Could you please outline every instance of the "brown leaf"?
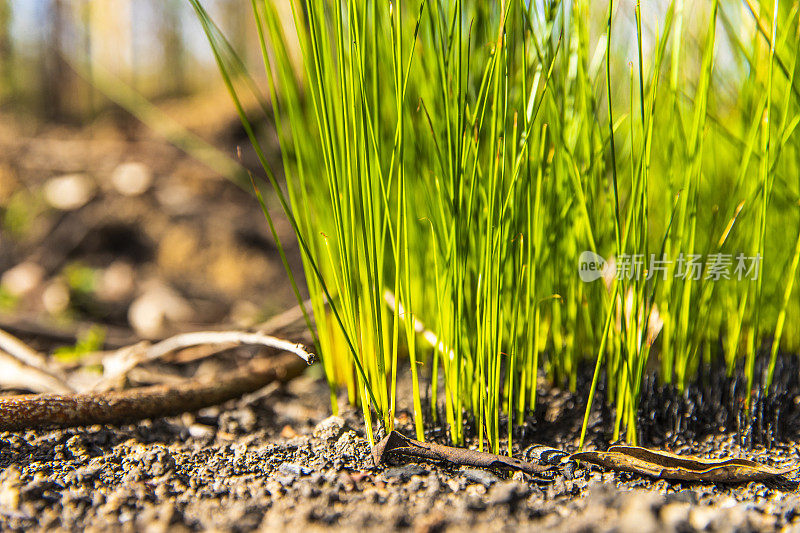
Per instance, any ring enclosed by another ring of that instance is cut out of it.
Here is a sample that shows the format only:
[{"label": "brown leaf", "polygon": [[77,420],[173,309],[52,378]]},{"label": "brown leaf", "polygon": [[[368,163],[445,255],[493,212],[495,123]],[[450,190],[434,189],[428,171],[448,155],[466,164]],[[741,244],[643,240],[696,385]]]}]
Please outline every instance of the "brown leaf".
[{"label": "brown leaf", "polygon": [[537,464],[515,458],[467,449],[451,447],[437,444],[417,441],[404,436],[396,431],[392,431],[383,439],[373,447],[373,459],[376,466],[385,462],[386,458],[390,454],[407,458],[413,458],[431,461],[441,461],[456,465],[462,465],[489,468],[521,471],[533,475],[541,474],[554,469],[554,466]]},{"label": "brown leaf", "polygon": [[606,451],[591,451],[572,454],[571,459],[586,462],[615,470],[629,472],[662,479],[689,481],[702,481],[720,483],[739,483],[755,481],[765,481],[783,476],[797,470],[800,466],[796,465],[783,469],[777,469],[750,460],[734,458],[726,459],[707,459],[690,456],[682,456],[663,451],[656,451],[634,446],[619,446],[612,446]]}]

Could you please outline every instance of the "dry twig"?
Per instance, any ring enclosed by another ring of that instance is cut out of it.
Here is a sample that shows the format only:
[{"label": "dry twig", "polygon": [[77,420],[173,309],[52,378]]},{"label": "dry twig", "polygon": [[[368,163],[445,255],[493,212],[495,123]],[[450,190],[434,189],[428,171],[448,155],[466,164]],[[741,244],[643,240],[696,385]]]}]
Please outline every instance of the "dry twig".
[{"label": "dry twig", "polygon": [[240,344],[262,345],[295,354],[308,364],[314,363],[314,355],[306,351],[302,344],[290,342],[260,333],[252,333],[237,331],[205,331],[179,334],[149,346],[145,342],[120,349],[103,358],[103,378],[93,389],[98,390],[106,390],[125,377],[130,370],[143,363],[153,361],[175,351],[190,347],[204,345],[225,345],[225,349]]},{"label": "dry twig", "polygon": [[28,346],[23,341],[0,329],[0,385],[7,387],[24,387],[41,392],[70,392],[74,390],[59,372],[53,370],[48,364],[46,357]]},{"label": "dry twig", "polygon": [[0,387],[25,389],[37,392],[52,392],[65,393],[74,392],[74,389],[62,379],[52,374],[41,369],[30,366],[26,364],[7,353],[0,351]]},{"label": "dry twig", "polygon": [[238,369],[217,375],[187,380],[181,384],[143,387],[120,391],[60,395],[56,394],[25,395],[0,398],[0,431],[14,431],[54,425],[64,427],[112,423],[173,415],[218,404],[256,390],[274,381],[286,381],[300,374],[306,366],[305,362],[287,353],[276,357],[263,356],[253,359]]},{"label": "dry twig", "polygon": [[[171,415],[217,404],[256,390],[273,381],[285,381],[299,374],[305,366],[313,363],[316,358],[301,345],[263,334],[237,331],[208,331],[180,334],[152,345],[145,342],[121,348],[103,358],[104,374],[101,386],[122,378],[131,370],[143,362],[155,360],[177,350],[193,346],[253,344],[274,348],[286,353],[278,358],[262,357],[251,360],[239,369],[220,375],[184,380],[176,384],[141,387],[123,391],[89,392],[70,394],[23,395],[0,398],[0,430],[18,430],[51,425],[68,426],[109,423]],[[46,359],[9,334],[0,331],[0,346],[14,353],[0,358],[0,368],[16,371],[15,383],[31,387],[22,379],[23,375],[39,384],[36,388],[64,393],[72,391],[68,385],[48,370]]]}]

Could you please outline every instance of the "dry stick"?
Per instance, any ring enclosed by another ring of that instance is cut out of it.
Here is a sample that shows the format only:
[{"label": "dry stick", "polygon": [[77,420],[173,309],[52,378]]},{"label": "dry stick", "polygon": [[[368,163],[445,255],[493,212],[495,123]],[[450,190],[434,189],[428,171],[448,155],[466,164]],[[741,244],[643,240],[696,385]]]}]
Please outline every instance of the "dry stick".
[{"label": "dry stick", "polygon": [[50,394],[13,396],[0,399],[0,431],[14,431],[54,425],[62,427],[113,423],[173,415],[218,404],[256,390],[274,381],[286,382],[301,373],[307,365],[295,356],[286,353],[277,357],[261,357],[253,359],[239,369],[209,377],[190,379],[175,385],[160,385],[136,388],[124,391],[66,395]]},{"label": "dry stick", "polygon": [[[257,334],[266,335],[271,335],[277,331],[282,330],[303,319],[303,308],[300,304],[295,306],[274,316],[252,328]],[[174,362],[185,363],[200,359],[206,358],[231,348],[236,343],[224,343],[220,344],[208,345],[205,350],[199,353],[193,353],[187,356],[183,355],[172,360]],[[307,299],[302,304],[307,308],[311,306],[311,299]]]},{"label": "dry stick", "polygon": [[253,327],[257,332],[268,334],[282,329],[290,325],[303,319],[303,310],[311,307],[313,302],[310,297],[303,302],[281,313],[270,318],[264,322]]},{"label": "dry stick", "polygon": [[[440,339],[436,333],[426,328],[425,324],[417,318],[413,316],[413,327],[416,333],[421,335],[430,345],[439,351],[442,355],[449,356],[452,360],[454,353],[452,349],[448,349]],[[400,317],[405,321],[405,310],[401,303],[397,302],[395,296],[391,290],[384,291],[384,300],[391,311],[397,310]]]},{"label": "dry stick", "polygon": [[313,364],[315,356],[307,351],[302,344],[289,342],[269,335],[237,331],[205,331],[179,334],[149,346],[135,345],[119,349],[111,355],[103,359],[104,373],[108,373],[101,382],[97,384],[97,388],[103,389],[127,374],[131,370],[142,363],[156,360],[172,352],[190,347],[202,345],[223,345],[227,350],[233,345],[244,344],[261,345],[293,353],[309,364]]},{"label": "dry stick", "polygon": [[74,388],[67,383],[63,376],[49,368],[45,356],[34,350],[19,339],[0,329],[0,366],[2,367],[3,375],[0,381],[6,385],[18,386],[28,380],[35,386],[58,392],[73,392]]},{"label": "dry stick", "polygon": [[456,465],[472,466],[482,468],[488,468],[521,471],[528,474],[536,475],[555,470],[556,466],[531,463],[515,458],[468,449],[451,447],[432,443],[418,441],[404,436],[396,431],[393,431],[372,448],[373,459],[376,466],[385,462],[388,455],[397,455],[408,458],[432,461],[441,461]]},{"label": "dry stick", "polygon": [[[280,360],[275,362],[262,358],[252,360],[241,369],[224,374],[216,378],[191,379],[179,384],[143,387],[121,392],[99,392],[75,394],[54,394],[28,395],[0,398],[0,430],[14,430],[51,425],[69,426],[115,422],[175,414],[216,404],[256,390],[273,381],[289,379],[299,374],[305,365],[299,360],[287,354]],[[215,332],[211,331],[180,334],[150,346],[140,344],[122,348],[103,362],[118,367],[111,370],[116,376],[123,375],[142,362],[155,360],[173,351],[192,346],[207,344],[246,344],[263,345],[296,355],[306,364],[312,364],[315,357],[301,345],[260,333],[233,331]],[[0,330],[0,347],[12,350],[17,357],[35,364],[40,356],[21,341]]]},{"label": "dry stick", "polygon": [[74,388],[68,385],[65,381],[39,369],[25,364],[14,357],[1,350],[0,351],[0,388],[19,388],[29,390],[33,392],[45,392],[68,393],[75,392]]},{"label": "dry stick", "polygon": [[47,360],[45,356],[31,348],[21,340],[0,329],[0,349],[12,356],[26,365],[48,374],[54,377],[58,377],[48,367]]},{"label": "dry stick", "polygon": [[306,351],[302,344],[294,343],[264,334],[235,331],[205,331],[179,334],[151,346],[147,349],[143,361],[150,361],[157,359],[170,352],[193,346],[209,344],[223,344],[228,343],[262,345],[293,353],[309,364],[314,363],[314,355]]}]

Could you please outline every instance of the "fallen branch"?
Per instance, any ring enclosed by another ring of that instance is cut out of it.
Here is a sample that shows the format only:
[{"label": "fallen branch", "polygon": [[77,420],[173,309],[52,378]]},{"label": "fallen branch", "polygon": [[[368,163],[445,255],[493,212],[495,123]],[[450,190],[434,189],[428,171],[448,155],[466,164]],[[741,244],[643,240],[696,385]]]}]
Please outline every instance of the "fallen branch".
[{"label": "fallen branch", "polygon": [[432,443],[421,442],[404,436],[396,431],[393,431],[373,447],[373,459],[376,466],[385,463],[388,456],[391,455],[420,460],[444,462],[454,465],[470,466],[480,468],[499,469],[519,471],[532,475],[536,475],[555,470],[556,466],[531,463],[516,458],[467,449],[451,447]]},{"label": "fallen branch", "polygon": [[46,369],[46,360],[45,356],[34,350],[19,339],[0,329],[0,348],[9,354],[27,365],[40,369]]},{"label": "fallen branch", "polygon": [[235,331],[207,331],[179,334],[150,346],[144,356],[144,361],[149,361],[160,358],[170,352],[189,347],[199,345],[232,343],[233,344],[242,344],[261,345],[274,348],[295,354],[308,364],[313,364],[315,355],[306,351],[302,344],[289,342],[266,334]]},{"label": "fallen branch", "polygon": [[190,347],[204,345],[225,345],[226,349],[239,344],[261,345],[292,353],[296,355],[308,364],[313,364],[315,356],[307,351],[302,344],[291,342],[260,333],[252,333],[237,331],[206,331],[179,334],[149,346],[145,343],[141,343],[120,349],[103,358],[103,379],[94,388],[101,390],[108,389],[117,381],[125,377],[130,370],[143,363],[156,360],[170,353]]},{"label": "fallen branch", "polygon": [[24,395],[0,398],[0,431],[14,431],[49,426],[68,427],[86,425],[116,423],[156,417],[169,416],[218,404],[256,390],[274,381],[285,382],[300,374],[306,366],[305,362],[289,353],[274,357],[265,356],[253,359],[238,369],[221,374],[199,378],[193,378],[179,384],[142,387],[121,391],[62,395],[56,394]]}]

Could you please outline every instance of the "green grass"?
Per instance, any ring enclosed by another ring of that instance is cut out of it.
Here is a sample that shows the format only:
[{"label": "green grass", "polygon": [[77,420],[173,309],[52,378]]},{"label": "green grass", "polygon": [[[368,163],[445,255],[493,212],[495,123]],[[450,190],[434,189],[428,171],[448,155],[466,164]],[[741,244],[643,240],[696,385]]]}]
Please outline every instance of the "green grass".
[{"label": "green grass", "polygon": [[[466,417],[475,419],[479,446],[498,452],[504,438],[511,452],[512,423],[501,435],[503,417],[518,425],[535,405],[539,375],[575,390],[579,368],[594,364],[594,378],[587,396],[586,419],[602,374],[616,414],[614,434],[634,443],[643,374],[656,367],[663,381],[684,388],[702,361],[724,356],[730,372],[743,363],[752,388],[770,386],[777,350],[799,350],[800,301],[795,283],[800,255],[800,166],[798,153],[797,4],[715,1],[696,4],[677,0],[643,11],[638,3],[553,2],[437,0],[392,3],[349,0],[291,0],[292,16],[288,21],[270,0],[250,2],[264,60],[264,82],[257,84],[197,0],[192,0],[246,129],[301,247],[317,336],[335,410],[339,387],[362,408],[370,440],[375,427],[392,429],[399,400],[412,407],[418,439],[424,437],[423,395],[429,389],[431,419],[441,405],[454,442],[464,443]],[[239,90],[264,91],[265,112],[274,117],[287,185],[282,188],[259,145],[259,137],[240,103]],[[586,250],[614,259],[620,273],[638,269],[638,274],[584,284],[578,274],[579,256]],[[756,279],[737,280],[738,255],[761,257]],[[767,376],[755,376],[754,357],[760,346],[769,346],[772,360]],[[698,279],[680,275],[689,254],[701,255]],[[412,398],[397,399],[399,379],[411,379]],[[715,279],[715,266],[728,266],[730,279]],[[394,307],[384,304],[387,291],[397,299]],[[665,261],[648,270],[651,255]],[[653,344],[653,326],[664,324]],[[411,372],[400,372],[407,358]]]}]

